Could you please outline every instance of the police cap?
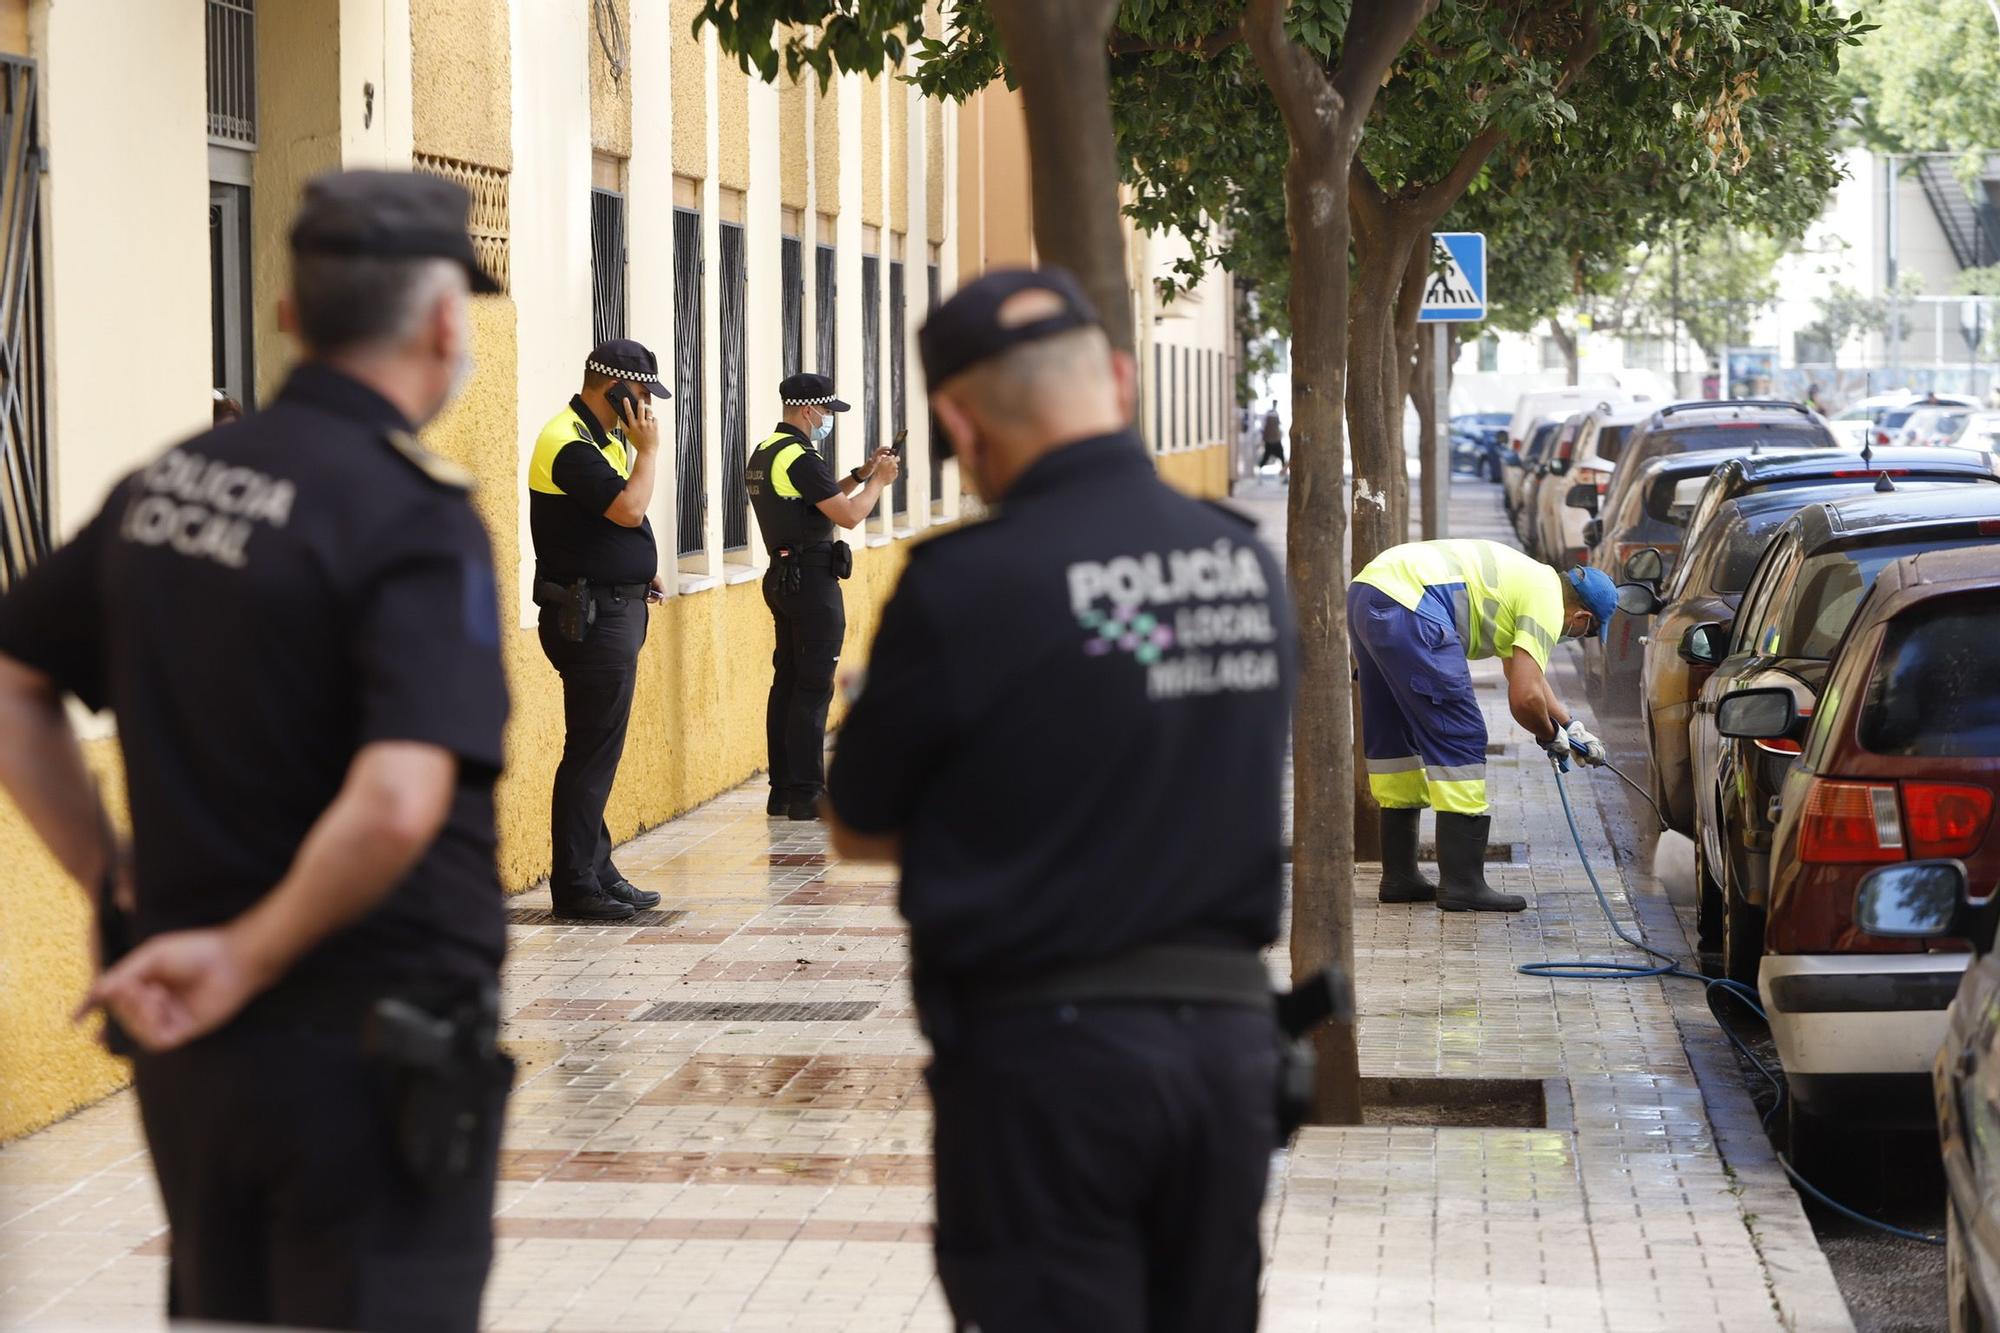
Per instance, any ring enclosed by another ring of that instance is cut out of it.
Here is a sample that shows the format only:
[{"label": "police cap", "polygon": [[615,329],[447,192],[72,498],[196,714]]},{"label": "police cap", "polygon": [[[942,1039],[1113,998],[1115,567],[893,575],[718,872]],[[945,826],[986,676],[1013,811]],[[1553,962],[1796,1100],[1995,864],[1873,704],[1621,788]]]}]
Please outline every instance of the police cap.
[{"label": "police cap", "polygon": [[828,376],[816,373],[800,373],[784,378],[779,387],[782,404],[789,407],[807,405],[821,407],[831,412],[845,412],[851,406],[836,396],[832,379]]},{"label": "police cap", "polygon": [[[1060,267],[1035,269],[996,269],[963,287],[937,309],[924,324],[919,335],[920,351],[927,380],[932,389],[971,367],[1022,344],[1076,329],[1101,326],[1100,317],[1072,274]],[[1057,298],[1060,308],[1048,313],[1008,318],[1007,303],[1024,292],[1046,292]]]},{"label": "police cap", "polygon": [[645,387],[653,397],[663,399],[672,397],[659,377],[657,356],[638,341],[627,339],[609,339],[597,345],[586,360],[586,370]]},{"label": "police cap", "polygon": [[289,239],[294,253],[389,259],[435,258],[455,261],[464,268],[472,291],[489,295],[503,289],[479,262],[467,229],[472,198],[462,187],[430,173],[370,170],[328,172],[309,181]]}]

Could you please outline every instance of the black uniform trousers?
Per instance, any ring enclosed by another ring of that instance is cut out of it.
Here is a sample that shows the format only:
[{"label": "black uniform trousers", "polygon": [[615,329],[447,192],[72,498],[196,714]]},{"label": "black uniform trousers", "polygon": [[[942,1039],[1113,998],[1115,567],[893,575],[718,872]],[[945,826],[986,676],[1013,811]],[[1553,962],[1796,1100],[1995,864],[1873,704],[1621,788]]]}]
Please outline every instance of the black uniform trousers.
[{"label": "black uniform trousers", "polygon": [[611,862],[611,839],[603,817],[623,750],[637,678],[637,660],[648,631],[648,609],[644,598],[623,598],[604,592],[596,595],[596,619],[580,644],[565,639],[557,628],[558,610],[542,608],[538,629],[543,651],[562,679],[566,738],[553,785],[551,896],[559,906],[592,896],[624,878]]},{"label": "black uniform trousers", "polygon": [[142,1118],[171,1230],[168,1313],[173,1319],[336,1329],[474,1331],[492,1252],[492,1215],[504,1089],[494,1088],[488,1135],[478,1144],[469,1177],[432,1190],[414,1183],[395,1155],[388,1074],[361,1055],[358,1036],[337,1038],[316,1030],[241,1021],[175,1052],[137,1057],[133,1068]]},{"label": "black uniform trousers", "polygon": [[763,596],[774,620],[773,682],[767,698],[767,748],[771,788],[785,799],[816,798],[823,789],[826,721],[835,686],[835,675],[845,633],[844,603],[838,580],[825,564],[800,567],[798,589],[786,590],[782,570],[774,563],[762,581]]},{"label": "black uniform trousers", "polygon": [[927,1073],[934,1107],[938,1270],[958,1328],[986,1333],[1251,1333],[1256,1328],[1261,1261],[1258,1221],[1276,1138],[1276,1028],[1269,1014],[1225,1006],[1131,1003],[1026,1008],[959,1024]]}]

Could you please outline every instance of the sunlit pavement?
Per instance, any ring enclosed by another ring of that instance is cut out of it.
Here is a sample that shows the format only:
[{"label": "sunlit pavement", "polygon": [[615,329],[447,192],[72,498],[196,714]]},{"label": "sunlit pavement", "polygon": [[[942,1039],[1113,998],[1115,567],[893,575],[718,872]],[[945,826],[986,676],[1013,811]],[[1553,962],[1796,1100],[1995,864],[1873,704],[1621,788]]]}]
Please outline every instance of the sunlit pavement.
[{"label": "sunlit pavement", "polygon": [[[515,898],[504,1012],[521,1073],[510,1116],[488,1324],[506,1330],[946,1330],[929,1251],[929,1120],[891,876],[831,862],[817,828],[767,821],[754,783],[633,841],[618,859],[634,882],[663,894],[663,909],[616,928],[538,923],[545,893]],[[1717,1044],[1693,986],[1670,996],[1660,983],[1553,983],[1518,975],[1517,964],[1550,958],[1626,956],[1600,917],[1566,829],[1547,762],[1507,717],[1498,666],[1483,662],[1474,674],[1488,717],[1496,841],[1513,859],[1488,867],[1495,888],[1530,895],[1530,910],[1512,918],[1376,905],[1373,866],[1358,870],[1355,913],[1362,1064],[1366,1076],[1543,1080],[1547,1125],[1449,1128],[1404,1123],[1309,1129],[1274,1164],[1266,1227],[1265,1329],[1848,1329],[1838,1291],[1736,1083],[1696,1075]],[[0,1318],[27,1327],[143,1328],[161,1324],[165,1237],[129,1094],[124,1094],[0,1151]],[[1597,783],[1571,780],[1585,843],[1621,913],[1635,910],[1614,867]],[[1496,487],[1461,479],[1451,508],[1455,535],[1504,535]],[[1657,941],[1683,948],[1658,886],[1634,875],[1637,911]],[[1255,480],[1238,497],[1281,538],[1283,488]]]}]

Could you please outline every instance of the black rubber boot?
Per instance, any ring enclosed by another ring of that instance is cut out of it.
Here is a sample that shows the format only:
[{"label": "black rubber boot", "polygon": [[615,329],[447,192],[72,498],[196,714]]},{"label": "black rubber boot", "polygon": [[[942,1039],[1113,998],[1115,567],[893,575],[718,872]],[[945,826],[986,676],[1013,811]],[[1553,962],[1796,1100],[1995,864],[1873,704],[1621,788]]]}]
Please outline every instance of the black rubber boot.
[{"label": "black rubber boot", "polygon": [[650,909],[656,907],[661,900],[659,893],[642,889],[625,879],[621,878],[611,885],[603,886],[603,893],[636,909]]},{"label": "black rubber boot", "polygon": [[552,906],[554,917],[566,920],[597,922],[612,922],[629,920],[637,911],[630,903],[623,901],[600,889],[595,892],[576,896],[554,898]]},{"label": "black rubber boot", "polygon": [[1379,812],[1382,853],[1382,877],[1378,893],[1379,901],[1385,904],[1402,904],[1434,901],[1437,895],[1437,888],[1419,873],[1417,854],[1421,808],[1381,808]]},{"label": "black rubber boot", "polygon": [[773,787],[767,798],[766,812],[768,817],[783,817],[787,814],[788,798],[781,789]]},{"label": "black rubber boot", "polygon": [[1497,893],[1485,882],[1484,865],[1491,819],[1488,815],[1474,816],[1440,811],[1437,815],[1437,841],[1440,878],[1437,900],[1440,909],[1447,912],[1470,911],[1520,912],[1527,903],[1522,896]]}]

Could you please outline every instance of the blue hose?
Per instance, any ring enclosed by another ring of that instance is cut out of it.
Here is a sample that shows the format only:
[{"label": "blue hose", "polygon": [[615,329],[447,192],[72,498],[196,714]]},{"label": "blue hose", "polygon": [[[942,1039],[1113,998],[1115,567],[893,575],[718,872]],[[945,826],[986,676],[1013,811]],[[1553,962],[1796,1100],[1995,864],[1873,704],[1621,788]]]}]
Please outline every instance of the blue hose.
[{"label": "blue hose", "polygon": [[[1617,937],[1660,962],[1654,964],[1575,960],[1521,964],[1517,970],[1522,974],[1554,980],[1623,982],[1655,977],[1676,977],[1700,983],[1724,1037],[1773,1085],[1778,1099],[1762,1119],[1766,1133],[1788,1095],[1785,1082],[1745,1044],[1715,1010],[1715,993],[1725,993],[1768,1022],[1756,990],[1730,979],[1712,978],[1684,966],[1681,960],[1638,939],[1621,925],[1586,853],[1564,780],[1567,763],[1551,758],[1557,789],[1572,839],[1601,910]],[[1832,1210],[1852,1220],[1891,1235],[1931,1245],[1946,1244],[1942,1236],[1905,1229],[1869,1217],[1831,1198],[1799,1174],[1785,1152],[1776,1154],[1779,1164],[1798,1189]]]}]

